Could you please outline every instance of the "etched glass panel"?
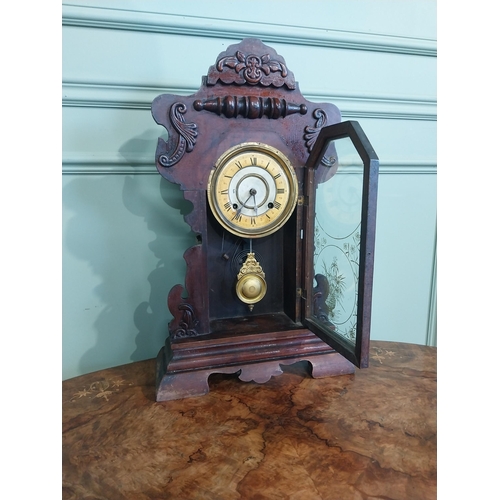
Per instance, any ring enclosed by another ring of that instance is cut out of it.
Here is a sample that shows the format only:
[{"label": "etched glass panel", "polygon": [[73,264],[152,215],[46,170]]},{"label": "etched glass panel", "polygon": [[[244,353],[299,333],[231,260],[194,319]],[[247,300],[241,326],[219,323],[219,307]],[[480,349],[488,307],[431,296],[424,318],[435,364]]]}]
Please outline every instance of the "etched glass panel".
[{"label": "etched glass panel", "polygon": [[315,319],[332,333],[338,335],[352,345],[356,343],[359,270],[363,181],[363,163],[350,138],[346,137],[340,139],[332,140],[316,174],[316,189],[314,256],[314,293],[313,312]]}]

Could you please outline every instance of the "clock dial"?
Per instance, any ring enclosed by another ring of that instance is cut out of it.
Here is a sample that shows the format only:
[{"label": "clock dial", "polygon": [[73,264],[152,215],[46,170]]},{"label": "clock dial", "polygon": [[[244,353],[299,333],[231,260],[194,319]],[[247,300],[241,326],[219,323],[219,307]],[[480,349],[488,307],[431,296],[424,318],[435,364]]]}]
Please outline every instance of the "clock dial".
[{"label": "clock dial", "polygon": [[208,187],[208,198],[211,209],[215,217],[221,225],[234,234],[247,238],[255,238],[269,235],[281,228],[290,217],[296,205],[298,191],[296,175],[287,157],[277,149],[261,143],[243,143],[228,150],[220,157],[210,175]]}]

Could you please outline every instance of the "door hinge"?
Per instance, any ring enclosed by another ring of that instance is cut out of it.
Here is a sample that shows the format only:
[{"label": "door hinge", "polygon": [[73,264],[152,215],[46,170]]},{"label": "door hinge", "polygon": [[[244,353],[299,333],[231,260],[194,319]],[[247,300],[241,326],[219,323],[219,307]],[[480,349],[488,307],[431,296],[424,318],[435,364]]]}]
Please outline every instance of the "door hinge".
[{"label": "door hinge", "polygon": [[307,291],[301,288],[297,288],[296,291],[297,298],[301,298],[306,299],[307,297]]},{"label": "door hinge", "polygon": [[300,195],[299,197],[298,195],[297,204],[299,206],[308,206],[308,197],[304,196],[305,195]]}]

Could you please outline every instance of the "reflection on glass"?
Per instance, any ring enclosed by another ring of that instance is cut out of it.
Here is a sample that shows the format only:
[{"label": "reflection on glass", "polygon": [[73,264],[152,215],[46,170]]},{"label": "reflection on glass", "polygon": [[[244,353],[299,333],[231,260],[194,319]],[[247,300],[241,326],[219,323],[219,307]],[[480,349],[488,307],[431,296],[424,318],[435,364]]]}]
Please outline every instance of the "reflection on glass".
[{"label": "reflection on glass", "polygon": [[357,298],[359,274],[360,241],[363,176],[363,163],[349,137],[332,141],[322,163],[318,170],[316,200],[314,268],[315,276],[314,301],[314,314],[321,323],[327,325],[329,329],[353,344],[355,343],[357,320]]}]

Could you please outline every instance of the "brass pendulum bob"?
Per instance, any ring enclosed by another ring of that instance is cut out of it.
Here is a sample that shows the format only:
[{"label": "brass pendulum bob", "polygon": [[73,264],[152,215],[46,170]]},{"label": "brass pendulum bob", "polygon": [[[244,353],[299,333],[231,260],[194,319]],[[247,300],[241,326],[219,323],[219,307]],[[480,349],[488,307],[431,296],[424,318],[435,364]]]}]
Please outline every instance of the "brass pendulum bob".
[{"label": "brass pendulum bob", "polygon": [[250,251],[237,276],[236,292],[239,299],[243,302],[249,305],[249,310],[252,311],[255,303],[259,302],[265,295],[267,290],[267,285],[265,279],[265,274],[260,264],[255,258],[255,254],[251,251]]}]

